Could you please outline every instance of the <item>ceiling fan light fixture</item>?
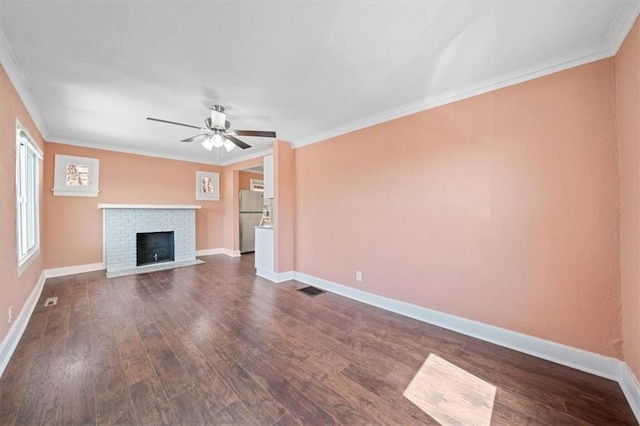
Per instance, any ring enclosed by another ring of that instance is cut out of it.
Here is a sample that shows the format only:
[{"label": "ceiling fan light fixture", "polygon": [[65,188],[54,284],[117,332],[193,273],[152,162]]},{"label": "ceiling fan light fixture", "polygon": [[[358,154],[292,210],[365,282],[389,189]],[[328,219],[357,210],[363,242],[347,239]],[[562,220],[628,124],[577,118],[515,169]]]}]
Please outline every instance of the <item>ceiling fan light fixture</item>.
[{"label": "ceiling fan light fixture", "polygon": [[212,151],[214,145],[211,137],[207,138],[201,143],[201,145],[202,147],[208,151]]},{"label": "ceiling fan light fixture", "polygon": [[228,153],[229,152],[232,151],[236,146],[234,143],[227,139],[225,139],[224,142],[224,147]]},{"label": "ceiling fan light fixture", "polygon": [[218,148],[222,147],[224,143],[225,140],[222,135],[218,134],[216,134],[211,138],[212,142],[212,146]]}]

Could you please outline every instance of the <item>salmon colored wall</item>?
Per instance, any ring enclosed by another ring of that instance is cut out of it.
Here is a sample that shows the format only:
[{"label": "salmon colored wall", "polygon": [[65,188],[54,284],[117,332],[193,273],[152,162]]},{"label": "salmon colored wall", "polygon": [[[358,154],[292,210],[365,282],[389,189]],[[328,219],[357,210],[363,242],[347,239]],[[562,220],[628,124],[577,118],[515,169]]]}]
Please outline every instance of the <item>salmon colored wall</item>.
[{"label": "salmon colored wall", "polygon": [[253,179],[259,180],[263,180],[263,175],[261,174],[246,172],[239,172],[239,190],[250,190],[250,180]]},{"label": "salmon colored wall", "polygon": [[[295,162],[295,207],[296,211],[295,270],[362,290],[610,356],[620,357],[622,349],[620,319],[617,155],[615,134],[613,61],[609,59],[585,65],[296,149]],[[355,282],[355,270],[363,271],[363,282]]]},{"label": "salmon colored wall", "polygon": [[[151,157],[47,142],[47,155],[45,160],[44,193],[44,208],[45,232],[43,236],[44,262],[46,269],[103,262],[102,211],[97,208],[97,203],[152,204],[195,204],[203,207],[196,212],[196,250],[223,247],[222,227],[223,207],[220,201],[195,201],[195,171],[222,172],[218,166]],[[55,154],[99,158],[99,185],[100,193],[98,197],[76,197],[54,196],[50,190],[53,186]]]},{"label": "salmon colored wall", "polygon": [[223,225],[224,247],[233,251],[239,250],[239,211],[238,194],[240,183],[239,170],[255,167],[263,164],[262,157],[251,159],[227,165],[223,167],[221,182],[221,191],[224,213]]},{"label": "salmon colored wall", "polygon": [[624,345],[624,358],[636,376],[640,381],[640,21],[637,21],[615,57],[615,77],[616,85],[617,115],[620,173],[620,229],[621,261],[621,287]]},{"label": "salmon colored wall", "polygon": [[[8,310],[11,305],[14,322],[36,285],[42,272],[42,245],[38,257],[34,259],[23,273],[18,277],[17,258],[17,251],[15,167],[16,157],[15,145],[16,141],[16,119],[24,126],[37,144],[45,151],[44,140],[9,79],[4,69],[0,65],[0,341],[4,340],[12,324],[8,323]],[[41,232],[42,227],[43,207],[40,203]]]},{"label": "salmon colored wall", "polygon": [[295,194],[294,175],[295,171],[294,160],[294,151],[289,143],[277,140],[274,144],[274,202],[275,253],[275,272],[283,272],[294,271],[295,226]]}]

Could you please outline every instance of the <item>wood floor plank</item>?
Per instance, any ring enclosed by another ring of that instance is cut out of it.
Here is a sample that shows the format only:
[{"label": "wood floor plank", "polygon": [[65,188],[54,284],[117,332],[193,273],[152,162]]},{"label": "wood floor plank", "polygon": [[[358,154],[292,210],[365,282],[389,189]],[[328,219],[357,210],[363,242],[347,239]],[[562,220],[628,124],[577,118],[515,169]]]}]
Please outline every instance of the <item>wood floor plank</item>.
[{"label": "wood floor plank", "polygon": [[216,414],[214,420],[214,424],[219,425],[241,425],[250,426],[254,425],[257,426],[263,424],[254,417],[247,409],[243,403],[239,401],[236,401]]},{"label": "wood floor plank", "polygon": [[137,424],[138,420],[134,408],[113,329],[113,315],[119,315],[113,308],[117,305],[109,304],[108,294],[100,283],[93,283],[89,287],[92,317],[91,327],[92,335],[92,357],[94,377],[94,384],[96,403],[96,425],[128,425]]},{"label": "wood floor plank", "polygon": [[135,424],[138,422],[130,392],[122,366],[119,353],[115,345],[102,345],[96,344],[93,355],[94,385],[96,396],[96,424]]},{"label": "wood floor plank", "polygon": [[156,325],[157,324],[153,323],[138,326],[138,331],[141,337],[157,376],[165,391],[165,393],[169,399],[182,392],[187,388],[191,387],[191,378],[183,369],[175,354]]},{"label": "wood floor plank", "polygon": [[293,416],[288,413],[287,413],[281,417],[277,422],[272,425],[274,426],[299,426],[300,424]]},{"label": "wood floor plank", "polygon": [[286,379],[313,401],[322,401],[322,409],[341,423],[351,425],[373,425],[382,424],[362,410],[358,407],[351,404],[337,392],[330,388],[322,382],[315,379],[302,368],[301,363],[280,353],[277,348],[270,350],[264,362],[269,364],[277,371],[281,372]]},{"label": "wood floor plank", "polygon": [[174,413],[164,394],[160,383],[154,378],[140,380],[130,386],[131,398],[140,422],[142,425],[153,424],[171,425],[177,423]]},{"label": "wood floor plank", "polygon": [[62,422],[66,424],[86,424],[95,422],[95,393],[92,362],[91,327],[88,293],[86,283],[80,281],[75,284],[72,291],[70,304],[69,327],[68,327],[62,387],[65,391],[61,394],[62,416]]},{"label": "wood floor plank", "polygon": [[253,377],[231,357],[226,354],[217,348],[210,347],[209,352],[212,358],[212,363],[219,374],[239,397],[248,411],[262,423],[272,424],[276,421],[284,414],[285,410],[281,404],[259,384],[255,381]]},{"label": "wood floor plank", "polygon": [[168,400],[173,409],[179,422],[184,426],[211,425],[214,423],[214,413],[211,412],[208,406],[203,400],[199,392],[192,386],[183,392]]},{"label": "wood floor plank", "polygon": [[324,425],[337,424],[336,420],[328,414],[311,400],[307,395],[293,385],[279,373],[267,362],[263,362],[262,358],[242,348],[226,347],[225,352],[234,359],[239,361],[245,370],[282,405],[297,420],[303,424],[315,423]]},{"label": "wood floor plank", "polygon": [[[492,415],[492,425],[638,425],[617,383],[446,330],[329,293],[310,298],[295,290],[305,285],[292,280],[278,285],[255,275],[252,254],[236,258],[219,255],[204,258],[205,264],[106,280],[103,271],[48,279],[24,334],[0,381],[0,424],[174,424],[287,425],[309,424],[388,425],[437,424],[435,420],[402,395],[428,356],[433,354],[497,388]],[[58,305],[44,308],[44,298],[58,296]]]}]

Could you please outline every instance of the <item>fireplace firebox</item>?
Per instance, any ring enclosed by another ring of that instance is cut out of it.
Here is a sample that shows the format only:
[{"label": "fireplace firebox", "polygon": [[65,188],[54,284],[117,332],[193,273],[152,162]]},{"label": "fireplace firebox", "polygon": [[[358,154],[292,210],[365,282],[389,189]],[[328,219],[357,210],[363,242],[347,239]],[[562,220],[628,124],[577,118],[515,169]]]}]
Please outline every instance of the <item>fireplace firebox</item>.
[{"label": "fireplace firebox", "polygon": [[174,239],[174,231],[168,232],[160,232],[136,233],[136,265],[139,266],[164,262],[170,262],[175,260]]}]

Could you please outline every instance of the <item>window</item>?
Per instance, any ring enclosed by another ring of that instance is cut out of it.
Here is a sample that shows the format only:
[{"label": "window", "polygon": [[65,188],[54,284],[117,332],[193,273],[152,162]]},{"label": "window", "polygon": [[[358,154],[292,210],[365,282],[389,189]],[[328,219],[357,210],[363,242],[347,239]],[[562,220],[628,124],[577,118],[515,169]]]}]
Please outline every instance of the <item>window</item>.
[{"label": "window", "polygon": [[264,192],[264,180],[250,179],[250,189],[251,191]]},{"label": "window", "polygon": [[39,250],[39,201],[40,193],[39,189],[40,163],[42,159],[42,152],[23,127],[17,122],[16,127],[16,160],[17,234],[18,257],[19,273],[23,271],[31,260],[36,256]]},{"label": "window", "polygon": [[99,190],[98,186],[99,178],[99,160],[94,158],[88,158],[56,154],[55,159],[55,166],[54,185],[53,192],[55,196],[72,196],[95,197],[99,196]]}]

